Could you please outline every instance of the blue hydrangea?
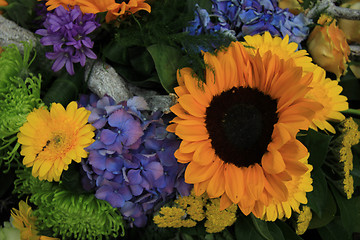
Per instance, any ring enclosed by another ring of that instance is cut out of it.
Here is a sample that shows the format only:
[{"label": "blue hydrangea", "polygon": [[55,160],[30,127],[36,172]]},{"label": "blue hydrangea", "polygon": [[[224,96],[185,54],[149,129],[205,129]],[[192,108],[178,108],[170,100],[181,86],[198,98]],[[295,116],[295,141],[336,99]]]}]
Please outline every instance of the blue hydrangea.
[{"label": "blue hydrangea", "polygon": [[87,175],[89,181],[83,181],[87,190],[95,186],[95,196],[99,199],[107,200],[114,208],[119,208],[124,218],[132,225],[143,227],[147,222],[147,214],[151,214],[160,206],[168,200],[178,195],[188,195],[191,187],[184,182],[184,175],[185,165],[177,162],[174,153],[181,143],[175,135],[166,131],[166,127],[161,112],[150,113],[147,109],[147,105],[143,98],[135,97],[117,104],[112,98],[106,96],[98,100],[93,97],[81,98],[79,103],[91,111],[89,121],[96,129],[96,141],[88,147],[89,155],[87,161],[83,163],[83,168]]},{"label": "blue hydrangea", "polygon": [[290,41],[298,43],[298,44],[306,38],[309,32],[308,24],[311,22],[301,14],[295,16],[286,9],[279,8],[275,0],[212,0],[212,13],[210,14],[204,9],[202,9],[197,6],[195,12],[195,18],[189,25],[187,31],[192,35],[207,34],[218,31],[233,35],[235,37],[239,40],[246,35],[252,35],[264,33],[266,30],[273,36],[280,36],[282,38],[289,34]]}]

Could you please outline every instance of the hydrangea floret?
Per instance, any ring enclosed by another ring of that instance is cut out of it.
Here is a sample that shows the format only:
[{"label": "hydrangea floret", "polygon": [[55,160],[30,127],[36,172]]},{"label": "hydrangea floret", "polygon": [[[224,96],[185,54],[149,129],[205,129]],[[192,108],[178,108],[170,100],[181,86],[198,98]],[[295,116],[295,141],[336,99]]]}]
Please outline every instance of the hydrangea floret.
[{"label": "hydrangea floret", "polygon": [[268,31],[273,36],[279,36],[283,38],[287,35],[289,35],[290,41],[298,43],[302,42],[307,36],[309,32],[309,28],[306,26],[311,22],[301,14],[296,16],[287,9],[279,8],[276,0],[212,0],[212,13],[210,14],[204,9],[196,7],[195,14],[195,18],[189,25],[188,30],[191,35],[197,35],[205,33],[210,33],[219,31],[227,34],[231,34],[239,40],[246,35],[251,35],[260,34]]},{"label": "hydrangea floret", "polygon": [[88,147],[89,155],[87,162],[83,163],[83,167],[92,183],[87,186],[96,186],[95,196],[99,199],[107,200],[114,208],[119,208],[125,219],[130,220],[130,224],[142,228],[147,222],[146,214],[151,213],[160,205],[170,198],[174,198],[176,194],[185,195],[189,194],[190,185],[184,183],[183,173],[185,165],[178,163],[173,155],[180,143],[173,134],[167,132],[165,123],[161,117],[161,112],[149,113],[147,105],[143,98],[135,97],[126,101],[116,104],[112,98],[105,96],[97,101],[94,108],[94,103],[87,104],[91,114],[88,121],[96,128],[96,141]]}]

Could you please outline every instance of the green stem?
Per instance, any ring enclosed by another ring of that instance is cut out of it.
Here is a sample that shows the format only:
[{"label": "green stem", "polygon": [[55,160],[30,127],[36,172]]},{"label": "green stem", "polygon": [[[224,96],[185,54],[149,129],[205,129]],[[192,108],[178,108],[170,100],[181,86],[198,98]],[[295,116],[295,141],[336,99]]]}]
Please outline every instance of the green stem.
[{"label": "green stem", "polygon": [[360,110],[352,109],[347,109],[349,110],[342,111],[342,113],[347,114],[355,115],[359,117],[360,117]]}]

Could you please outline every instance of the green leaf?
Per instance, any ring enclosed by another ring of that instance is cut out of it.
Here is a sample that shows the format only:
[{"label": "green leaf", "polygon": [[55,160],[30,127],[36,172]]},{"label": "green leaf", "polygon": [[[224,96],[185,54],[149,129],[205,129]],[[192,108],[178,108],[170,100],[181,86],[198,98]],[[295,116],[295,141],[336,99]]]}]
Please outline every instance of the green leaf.
[{"label": "green leaf", "polygon": [[297,137],[307,148],[310,154],[310,156],[308,160],[309,164],[313,165],[314,169],[319,168],[320,168],[323,163],[328,152],[329,143],[332,138],[332,136],[319,132],[309,129],[307,132],[306,136]]},{"label": "green leaf", "polygon": [[358,93],[358,89],[360,89],[360,80],[356,78],[349,68],[348,67],[348,71],[346,75],[342,77],[340,82],[339,83],[343,88],[342,95],[347,96],[348,100],[353,101],[360,101],[360,96]]},{"label": "green leaf", "polygon": [[256,230],[250,219],[250,217],[246,217],[242,215],[240,215],[237,219],[234,226],[235,228],[235,235],[236,239],[247,240],[262,240],[264,239]]},{"label": "green leaf", "polygon": [[54,81],[54,82],[47,92],[43,98],[44,103],[49,106],[52,102],[60,103],[64,106],[65,106],[70,102],[78,98],[78,89],[75,83],[71,80],[67,78],[62,77]]},{"label": "green leaf", "polygon": [[129,63],[128,48],[132,46],[130,45],[126,45],[122,42],[120,41],[112,40],[108,45],[107,44],[103,50],[103,52],[104,56],[110,60],[116,63],[126,65]]},{"label": "green leaf", "polygon": [[129,52],[130,62],[132,67],[138,72],[144,75],[150,75],[155,69],[154,62],[151,56],[148,51],[144,48],[137,48],[130,51]]},{"label": "green leaf", "polygon": [[176,71],[179,65],[179,61],[181,57],[181,51],[173,47],[165,45],[160,44],[156,44],[148,47],[147,48],[153,59],[155,63],[155,67],[159,77],[161,83],[164,89],[169,93],[173,92],[174,87],[177,85],[176,75]]},{"label": "green leaf", "polygon": [[198,4],[201,8],[206,9],[210,14],[212,6],[212,2],[209,0],[189,0],[187,1],[188,3],[189,9],[194,9],[195,4]]},{"label": "green leaf", "polygon": [[339,217],[336,217],[334,220],[324,227],[318,229],[318,231],[322,239],[331,240],[352,240],[352,238],[350,234],[345,230]]},{"label": "green leaf", "polygon": [[332,221],[335,217],[337,206],[335,201],[330,191],[327,191],[326,201],[321,210],[322,214],[322,215],[321,219],[315,212],[313,212],[312,219],[308,228],[311,229],[324,227],[325,226]]},{"label": "green leaf", "polygon": [[327,200],[328,192],[328,187],[326,179],[324,174],[322,170],[318,168],[314,169],[311,173],[311,176],[313,180],[313,191],[308,193],[307,194],[308,202],[308,206],[321,218],[323,218],[323,213],[327,203],[328,199]]},{"label": "green leaf", "polygon": [[273,222],[267,222],[257,218],[252,214],[251,213],[251,218],[255,228],[261,236],[268,240],[274,240],[272,239],[280,240],[284,240],[283,234],[282,233],[279,227]]},{"label": "green leaf", "polygon": [[331,189],[336,201],[339,208],[341,221],[346,231],[350,234],[354,232],[360,232],[360,197],[354,197],[350,199],[346,199],[343,195],[341,195],[337,188],[332,185],[331,184]]},{"label": "green leaf", "polygon": [[277,226],[281,229],[284,239],[289,240],[302,240],[302,238],[298,235],[296,233],[288,224],[280,220],[278,220],[275,222]]}]

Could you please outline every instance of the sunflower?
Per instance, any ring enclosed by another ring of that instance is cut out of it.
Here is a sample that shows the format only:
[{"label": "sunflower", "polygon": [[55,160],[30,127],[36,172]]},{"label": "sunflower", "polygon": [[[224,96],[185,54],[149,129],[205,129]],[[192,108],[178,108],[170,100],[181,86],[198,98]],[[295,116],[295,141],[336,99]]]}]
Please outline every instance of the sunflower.
[{"label": "sunflower", "polygon": [[307,98],[312,99],[322,104],[323,108],[321,111],[317,112],[312,121],[311,128],[315,130],[319,129],[328,131],[335,134],[335,130],[333,127],[328,121],[333,121],[338,122],[343,120],[346,118],[340,112],[348,109],[347,97],[340,95],[342,87],[338,85],[338,81],[325,78],[325,70],[314,64],[308,54],[307,50],[300,50],[296,51],[299,46],[295,43],[288,43],[289,39],[287,35],[284,39],[278,37],[272,38],[267,31],[264,35],[246,36],[244,44],[247,48],[248,52],[253,55],[258,51],[262,57],[269,50],[277,54],[279,58],[284,60],[293,59],[296,66],[303,68],[303,76],[311,72],[315,72],[313,80],[309,86],[313,89],[304,97]]},{"label": "sunflower", "polygon": [[19,209],[12,208],[11,215],[13,219],[12,223],[14,227],[20,230],[20,236],[21,240],[59,240],[58,238],[54,238],[45,236],[38,236],[38,231],[36,228],[36,223],[37,217],[33,216],[31,207],[26,203],[28,202],[20,201],[19,204]]},{"label": "sunflower", "polygon": [[[173,132],[182,139],[179,149],[174,153],[180,163],[188,163],[185,173],[185,181],[194,185],[195,195],[200,195],[206,191],[210,198],[221,197],[220,206],[222,210],[234,203],[238,205],[242,212],[246,215],[251,213],[260,218],[264,216],[266,207],[274,201],[287,202],[291,193],[295,190],[293,185],[288,182],[304,175],[310,170],[306,162],[308,154],[307,149],[296,139],[296,135],[300,129],[307,130],[316,112],[322,109],[322,105],[304,97],[311,90],[309,86],[315,73],[303,74],[302,68],[296,66],[293,58],[282,59],[273,50],[271,46],[278,44],[278,39],[269,37],[267,44],[270,49],[262,54],[260,49],[252,54],[253,48],[246,48],[239,42],[233,42],[227,50],[218,52],[216,56],[204,52],[204,63],[208,66],[205,73],[205,83],[199,82],[197,77],[190,68],[184,68],[178,71],[177,75],[179,86],[174,89],[178,97],[178,103],[171,107],[171,111],[177,115],[166,130]],[[310,191],[310,189],[301,189],[301,191]],[[266,217],[272,219],[274,215]],[[283,44],[286,50],[287,45]]]},{"label": "sunflower", "polygon": [[48,11],[52,10],[61,5],[67,9],[76,5],[78,5],[83,13],[92,13],[94,14],[102,12],[108,12],[105,18],[107,23],[108,22],[115,20],[117,17],[126,15],[127,14],[133,14],[141,10],[144,10],[151,13],[151,6],[143,0],[129,0],[125,1],[105,0],[98,1],[100,0],[50,0],[45,4],[50,7],[48,7]]},{"label": "sunflower", "polygon": [[73,160],[79,163],[81,159],[87,157],[87,152],[83,149],[88,146],[93,142],[94,132],[95,128],[86,122],[91,112],[82,107],[78,109],[77,102],[71,102],[65,110],[61,104],[53,103],[50,112],[44,108],[36,109],[27,116],[27,121],[20,129],[18,136],[18,142],[23,145],[20,153],[24,156],[23,163],[28,167],[32,167],[32,175],[39,178],[41,180],[45,179],[49,181],[59,181],[61,175],[63,170],[67,170],[70,163]]}]

